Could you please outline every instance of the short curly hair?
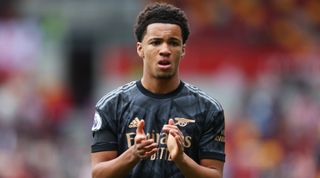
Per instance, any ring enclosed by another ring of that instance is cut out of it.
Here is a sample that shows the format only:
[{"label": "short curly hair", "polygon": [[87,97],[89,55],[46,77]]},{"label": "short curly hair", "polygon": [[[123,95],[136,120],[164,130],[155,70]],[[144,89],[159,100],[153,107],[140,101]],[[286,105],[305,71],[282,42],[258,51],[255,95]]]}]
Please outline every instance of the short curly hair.
[{"label": "short curly hair", "polygon": [[190,32],[189,28],[188,19],[185,14],[182,10],[170,4],[162,3],[152,3],[154,4],[150,4],[143,9],[139,14],[137,18],[136,22],[134,26],[134,31],[137,42],[141,42],[145,34],[145,31],[148,25],[154,23],[163,23],[176,24],[180,26],[182,33],[183,45],[187,40]]}]

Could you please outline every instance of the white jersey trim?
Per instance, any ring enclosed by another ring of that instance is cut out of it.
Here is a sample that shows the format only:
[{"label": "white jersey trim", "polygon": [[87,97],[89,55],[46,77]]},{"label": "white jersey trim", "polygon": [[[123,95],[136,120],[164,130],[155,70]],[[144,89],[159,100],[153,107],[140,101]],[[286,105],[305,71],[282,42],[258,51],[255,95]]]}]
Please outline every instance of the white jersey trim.
[{"label": "white jersey trim", "polygon": [[222,105],[215,99],[204,92],[198,88],[188,83],[185,83],[185,86],[190,90],[193,92],[197,93],[201,97],[208,100],[214,104],[219,110],[223,110]]},{"label": "white jersey trim", "polygon": [[133,81],[131,82],[119,87],[116,89],[110,92],[104,96],[97,102],[96,107],[100,108],[99,109],[105,106],[107,102],[114,98],[115,97],[120,93],[129,91],[130,90],[136,86],[136,81]]}]

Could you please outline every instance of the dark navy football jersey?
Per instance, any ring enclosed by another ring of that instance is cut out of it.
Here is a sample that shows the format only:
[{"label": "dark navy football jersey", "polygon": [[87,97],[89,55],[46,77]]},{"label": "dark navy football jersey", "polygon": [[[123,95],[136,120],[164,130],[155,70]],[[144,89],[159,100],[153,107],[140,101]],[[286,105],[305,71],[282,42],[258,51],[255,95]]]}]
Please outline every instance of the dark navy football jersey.
[{"label": "dark navy football jersey", "polygon": [[132,170],[127,177],[134,178],[148,177],[149,178],[180,178],[184,177],[170,157],[166,144],[167,134],[161,131],[163,127],[171,117],[184,136],[184,152],[195,161],[198,163],[202,159],[212,159],[225,161],[224,142],[224,115],[222,106],[215,100],[197,88],[185,82],[181,82],[178,88],[173,92],[166,94],[154,94],[147,90],[142,86],[141,81],[133,81],[107,94],[98,101],[92,129],[93,137],[92,152],[109,151],[117,151],[121,154],[134,144],[137,126],[138,121],[142,119],[146,122],[144,130],[148,138],[152,138],[158,143],[159,151],[148,159],[140,161]]}]

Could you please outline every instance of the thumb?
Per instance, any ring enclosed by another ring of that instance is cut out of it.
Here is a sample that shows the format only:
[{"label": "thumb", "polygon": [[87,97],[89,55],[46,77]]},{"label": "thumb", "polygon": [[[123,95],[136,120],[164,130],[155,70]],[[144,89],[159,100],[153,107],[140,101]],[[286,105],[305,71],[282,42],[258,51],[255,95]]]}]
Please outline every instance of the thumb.
[{"label": "thumb", "polygon": [[171,125],[175,125],[174,120],[173,119],[169,119],[169,120],[168,124]]},{"label": "thumb", "polygon": [[142,120],[138,122],[138,128],[137,126],[136,134],[145,134],[144,131],[144,120]]}]

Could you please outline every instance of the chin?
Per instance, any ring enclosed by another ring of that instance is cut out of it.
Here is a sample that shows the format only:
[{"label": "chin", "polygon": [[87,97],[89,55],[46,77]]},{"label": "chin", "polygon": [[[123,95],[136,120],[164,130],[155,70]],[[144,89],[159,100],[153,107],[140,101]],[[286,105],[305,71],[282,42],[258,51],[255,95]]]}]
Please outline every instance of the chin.
[{"label": "chin", "polygon": [[175,75],[176,74],[170,73],[163,73],[161,74],[157,74],[155,78],[159,79],[164,80],[172,79]]},{"label": "chin", "polygon": [[168,80],[174,77],[170,76],[157,76],[156,79],[163,80]]}]

